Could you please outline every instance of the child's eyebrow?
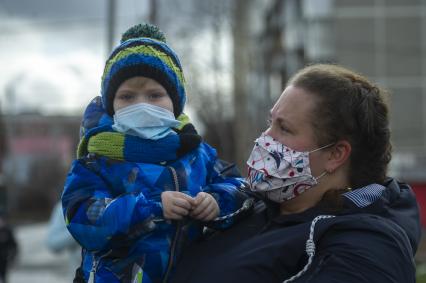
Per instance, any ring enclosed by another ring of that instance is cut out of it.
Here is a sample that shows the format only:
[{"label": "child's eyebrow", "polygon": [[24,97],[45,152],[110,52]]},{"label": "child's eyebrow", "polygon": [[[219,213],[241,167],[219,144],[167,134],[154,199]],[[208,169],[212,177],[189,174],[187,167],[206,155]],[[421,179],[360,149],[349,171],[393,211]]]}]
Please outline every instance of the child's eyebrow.
[{"label": "child's eyebrow", "polygon": [[128,88],[122,88],[118,90],[117,89],[117,93],[128,93],[132,92],[132,89]]},{"label": "child's eyebrow", "polygon": [[[147,91],[164,91],[164,89],[158,86],[149,86],[151,87],[147,87],[146,90]],[[167,92],[166,90],[165,92]]]}]

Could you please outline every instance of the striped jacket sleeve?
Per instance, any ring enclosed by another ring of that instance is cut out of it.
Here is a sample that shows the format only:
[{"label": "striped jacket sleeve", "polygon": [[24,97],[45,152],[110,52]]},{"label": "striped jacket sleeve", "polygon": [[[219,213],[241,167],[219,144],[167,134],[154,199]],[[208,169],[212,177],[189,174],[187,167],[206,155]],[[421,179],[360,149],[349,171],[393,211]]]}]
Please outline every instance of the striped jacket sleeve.
[{"label": "striped jacket sleeve", "polygon": [[[152,220],[158,217],[162,217],[162,208],[161,203],[147,199],[142,193],[126,193],[115,196],[111,192],[110,184],[103,178],[93,170],[89,169],[84,159],[79,159],[74,161],[67,177],[62,197],[63,212],[68,229],[75,239],[86,249],[92,251],[97,251],[112,248],[116,245],[123,245],[144,233],[148,233],[154,229],[155,225]],[[115,242],[114,239],[121,239]],[[99,170],[108,170],[104,168]],[[109,172],[102,172],[106,174]]]}]

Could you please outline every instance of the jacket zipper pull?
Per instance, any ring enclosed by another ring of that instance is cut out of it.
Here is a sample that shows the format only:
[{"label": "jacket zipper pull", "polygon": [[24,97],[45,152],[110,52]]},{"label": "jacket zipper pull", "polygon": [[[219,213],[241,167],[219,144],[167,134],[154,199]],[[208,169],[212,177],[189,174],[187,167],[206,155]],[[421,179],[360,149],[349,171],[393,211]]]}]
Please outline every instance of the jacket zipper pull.
[{"label": "jacket zipper pull", "polygon": [[90,273],[88,281],[88,283],[94,283],[96,269],[97,265],[97,261],[95,260],[95,256],[93,255],[92,254],[93,258],[92,267]]},{"label": "jacket zipper pull", "polygon": [[93,270],[91,270],[89,278],[88,283],[94,283],[94,279],[95,273]]}]

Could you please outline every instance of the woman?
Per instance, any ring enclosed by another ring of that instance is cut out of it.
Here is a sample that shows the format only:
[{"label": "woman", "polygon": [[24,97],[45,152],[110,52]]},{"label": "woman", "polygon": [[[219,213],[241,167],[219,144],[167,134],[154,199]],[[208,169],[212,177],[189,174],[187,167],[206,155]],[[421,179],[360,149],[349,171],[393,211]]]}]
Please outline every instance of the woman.
[{"label": "woman", "polygon": [[347,69],[332,65],[314,65],[302,69],[290,79],[286,88],[270,112],[270,126],[257,140],[248,161],[249,173],[248,179],[252,191],[264,200],[255,203],[252,215],[230,230],[217,234],[189,249],[178,266],[174,282],[246,282],[415,282],[415,265],[413,260],[420,237],[420,229],[418,209],[414,195],[408,186],[386,177],[386,170],[391,157],[390,135],[387,105],[384,100],[384,91],[373,85],[365,78]]}]

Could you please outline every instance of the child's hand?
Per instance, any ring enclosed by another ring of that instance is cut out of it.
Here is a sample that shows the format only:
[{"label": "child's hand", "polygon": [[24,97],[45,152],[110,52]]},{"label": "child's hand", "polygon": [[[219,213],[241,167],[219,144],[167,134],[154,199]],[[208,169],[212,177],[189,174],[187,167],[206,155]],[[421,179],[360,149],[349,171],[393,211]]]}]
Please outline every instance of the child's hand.
[{"label": "child's hand", "polygon": [[197,195],[194,199],[195,202],[193,210],[190,212],[190,216],[196,219],[203,221],[208,221],[212,220],[218,216],[220,211],[219,207],[215,199],[212,195],[209,194],[204,192],[201,192],[197,194]]},{"label": "child's hand", "polygon": [[166,191],[161,194],[162,205],[163,207],[163,215],[165,219],[176,220],[180,220],[187,216],[195,204],[195,200],[191,197],[183,193],[176,191]]}]

